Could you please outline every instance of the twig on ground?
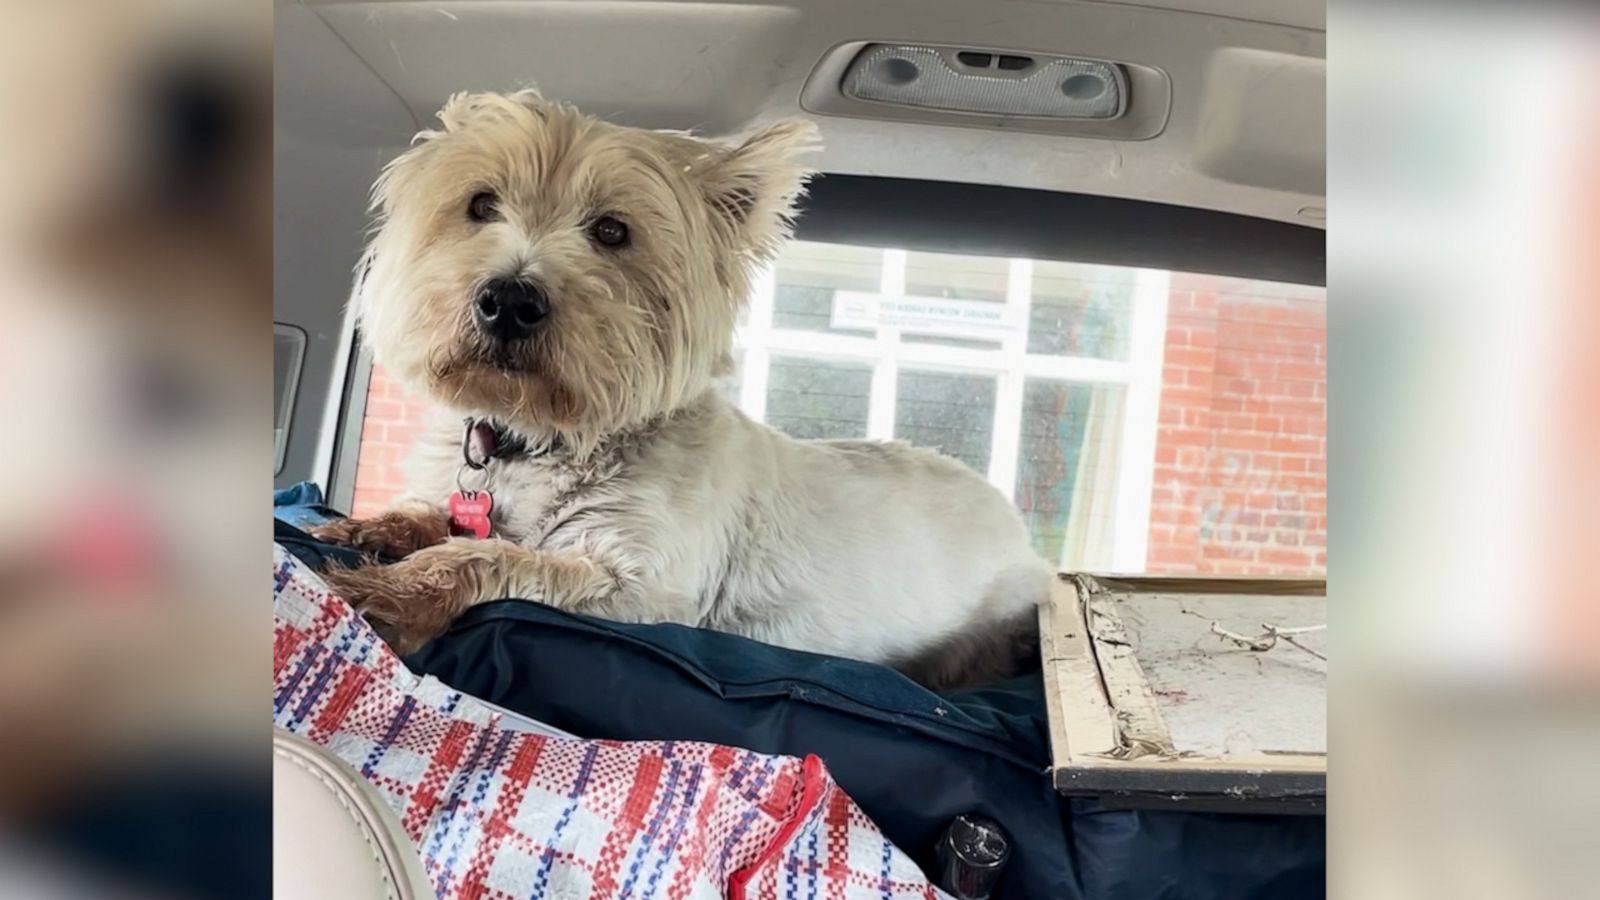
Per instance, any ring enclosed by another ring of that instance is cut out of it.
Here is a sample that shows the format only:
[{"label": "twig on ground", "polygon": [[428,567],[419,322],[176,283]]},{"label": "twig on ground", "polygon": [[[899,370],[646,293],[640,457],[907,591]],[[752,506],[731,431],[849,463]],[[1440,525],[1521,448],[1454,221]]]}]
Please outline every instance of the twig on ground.
[{"label": "twig on ground", "polygon": [[1278,632],[1286,642],[1306,652],[1323,661],[1327,661],[1326,655],[1300,642],[1290,635]]},{"label": "twig on ground", "polygon": [[1287,643],[1326,662],[1327,656],[1297,640],[1294,636],[1326,630],[1326,625],[1305,626],[1289,628],[1262,623],[1262,633],[1250,637],[1224,628],[1217,622],[1213,620],[1210,624],[1210,632],[1224,639],[1255,652],[1263,652],[1273,649],[1280,638]]},{"label": "twig on ground", "polygon": [[1219,622],[1213,621],[1210,624],[1210,632],[1220,637],[1233,642],[1252,651],[1260,652],[1270,650],[1275,643],[1275,638],[1270,635],[1265,635],[1250,637],[1231,631],[1220,626]]}]

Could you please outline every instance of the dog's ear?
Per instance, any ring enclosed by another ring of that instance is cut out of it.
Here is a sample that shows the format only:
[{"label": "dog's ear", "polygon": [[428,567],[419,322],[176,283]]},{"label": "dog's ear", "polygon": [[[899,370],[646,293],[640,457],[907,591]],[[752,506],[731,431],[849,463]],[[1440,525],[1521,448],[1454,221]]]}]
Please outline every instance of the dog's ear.
[{"label": "dog's ear", "polygon": [[[459,131],[473,122],[507,117],[530,112],[543,117],[545,109],[549,104],[536,89],[532,87],[509,93],[477,92],[461,92],[452,95],[438,114],[446,133]],[[438,132],[423,132],[427,136],[436,136]]]},{"label": "dog's ear", "polygon": [[805,119],[787,119],[768,126],[722,152],[703,173],[703,185],[715,214],[723,218],[745,247],[766,260],[775,255],[789,231],[796,204],[814,170],[801,160],[821,147],[816,125]]}]

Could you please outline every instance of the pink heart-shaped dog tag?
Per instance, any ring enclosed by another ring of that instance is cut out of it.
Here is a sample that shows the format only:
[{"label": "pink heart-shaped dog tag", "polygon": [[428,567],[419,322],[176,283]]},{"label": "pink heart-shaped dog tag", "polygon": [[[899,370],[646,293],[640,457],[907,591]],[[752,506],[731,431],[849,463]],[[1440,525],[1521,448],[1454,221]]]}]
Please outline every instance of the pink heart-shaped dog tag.
[{"label": "pink heart-shaped dog tag", "polygon": [[489,491],[477,491],[463,492],[458,490],[450,495],[448,503],[451,534],[457,536],[471,536],[481,539],[488,538],[491,532],[490,514],[493,508],[493,497]]}]

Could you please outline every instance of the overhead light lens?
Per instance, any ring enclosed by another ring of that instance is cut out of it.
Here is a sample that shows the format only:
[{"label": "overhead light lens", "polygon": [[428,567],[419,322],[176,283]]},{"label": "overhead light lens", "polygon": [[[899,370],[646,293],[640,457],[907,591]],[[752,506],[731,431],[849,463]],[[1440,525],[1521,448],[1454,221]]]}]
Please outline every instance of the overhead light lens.
[{"label": "overhead light lens", "polygon": [[1119,67],[1103,62],[1072,58],[1043,58],[929,47],[879,44],[866,47],[844,75],[843,90],[847,95],[862,100],[933,109],[1008,117],[1039,117],[1073,119],[1110,119],[1121,115],[1126,105],[1126,84]]},{"label": "overhead light lens", "polygon": [[890,55],[881,59],[877,64],[877,78],[887,85],[894,87],[903,87],[912,83],[919,77],[920,70],[913,62],[901,57]]}]

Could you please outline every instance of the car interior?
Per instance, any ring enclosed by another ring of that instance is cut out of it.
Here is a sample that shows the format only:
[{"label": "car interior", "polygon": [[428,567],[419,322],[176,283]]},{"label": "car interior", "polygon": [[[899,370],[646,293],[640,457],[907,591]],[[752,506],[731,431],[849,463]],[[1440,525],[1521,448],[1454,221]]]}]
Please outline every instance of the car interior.
[{"label": "car interior", "polygon": [[[893,439],[934,447],[966,464],[1016,502],[1039,552],[1063,572],[1316,582],[1326,575],[1325,4],[1320,0],[597,0],[277,0],[275,32],[275,488],[280,492],[278,541],[304,560],[340,557],[293,527],[316,515],[377,513],[402,495],[401,463],[427,404],[400,391],[365,348],[346,301],[369,226],[372,183],[456,91],[531,89],[613,123],[730,139],[790,116],[815,122],[822,140],[791,244],[762,278],[739,322],[734,372],[719,388],[747,415],[795,437]],[[696,629],[594,622],[511,599],[480,607],[405,663],[525,729],[586,739],[698,741],[821,760],[878,829],[940,890],[957,897],[1303,897],[1323,894],[1322,775],[1289,796],[1200,780],[1179,790],[1061,789],[1058,704],[1039,676],[937,696],[877,665],[791,652]],[[310,741],[284,733],[275,745],[277,854],[280,896],[433,896],[439,885],[366,780]]]}]

